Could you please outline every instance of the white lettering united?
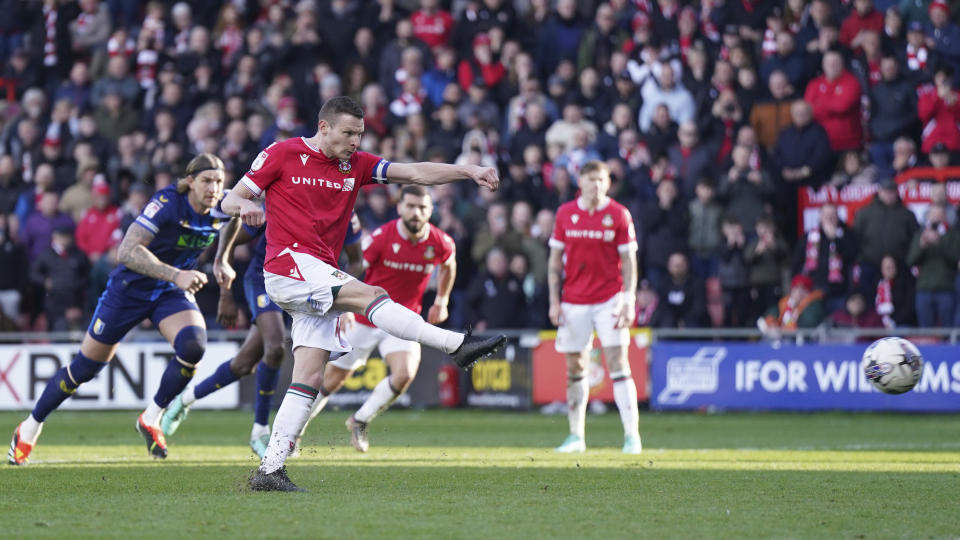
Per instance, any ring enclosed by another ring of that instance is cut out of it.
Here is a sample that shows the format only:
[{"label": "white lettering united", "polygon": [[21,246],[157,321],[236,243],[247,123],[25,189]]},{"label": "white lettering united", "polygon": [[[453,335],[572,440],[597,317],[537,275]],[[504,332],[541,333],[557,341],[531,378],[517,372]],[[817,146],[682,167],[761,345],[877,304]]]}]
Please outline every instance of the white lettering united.
[{"label": "white lettering united", "polygon": [[303,185],[325,187],[338,190],[342,190],[343,184],[320,178],[312,178],[295,176],[291,176],[291,182],[295,185]]}]

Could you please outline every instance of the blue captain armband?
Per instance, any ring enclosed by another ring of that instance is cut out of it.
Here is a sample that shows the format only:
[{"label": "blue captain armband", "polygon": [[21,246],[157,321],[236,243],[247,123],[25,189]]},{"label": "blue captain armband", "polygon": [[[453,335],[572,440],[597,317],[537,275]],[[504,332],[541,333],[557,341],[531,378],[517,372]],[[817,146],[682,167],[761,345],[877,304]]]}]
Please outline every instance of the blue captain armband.
[{"label": "blue captain armband", "polygon": [[384,159],[380,159],[375,165],[373,169],[372,178],[373,181],[379,184],[388,184],[387,172],[388,168],[391,163],[390,161]]}]

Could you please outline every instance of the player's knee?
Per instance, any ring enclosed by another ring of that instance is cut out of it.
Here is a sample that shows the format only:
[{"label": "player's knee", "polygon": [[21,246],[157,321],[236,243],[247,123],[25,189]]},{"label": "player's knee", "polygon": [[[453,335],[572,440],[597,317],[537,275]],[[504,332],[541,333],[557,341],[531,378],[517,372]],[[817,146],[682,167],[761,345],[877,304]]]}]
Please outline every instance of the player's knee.
[{"label": "player's knee", "polygon": [[263,361],[272,368],[277,368],[281,365],[284,355],[284,351],[282,343],[273,343],[265,342],[264,345]]},{"label": "player's knee", "polygon": [[402,394],[409,386],[414,378],[412,376],[407,369],[399,369],[394,373],[392,373],[389,381],[391,388],[395,394]]},{"label": "player's knee", "polygon": [[191,365],[196,365],[202,358],[205,352],[207,337],[205,328],[197,326],[186,326],[177,333],[174,342],[174,349],[178,359],[183,363]]}]

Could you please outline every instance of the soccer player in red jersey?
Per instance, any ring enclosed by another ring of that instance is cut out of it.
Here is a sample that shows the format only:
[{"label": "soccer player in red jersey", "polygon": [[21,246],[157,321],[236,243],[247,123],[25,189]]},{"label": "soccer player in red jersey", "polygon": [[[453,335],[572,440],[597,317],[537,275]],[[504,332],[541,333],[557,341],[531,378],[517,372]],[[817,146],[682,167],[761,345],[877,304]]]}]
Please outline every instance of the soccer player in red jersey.
[{"label": "soccer player in red jersey", "polygon": [[[438,269],[437,295],[426,319],[432,324],[442,323],[448,316],[447,307],[456,274],[455,245],[451,237],[428,222],[434,208],[429,192],[421,186],[412,185],[403,187],[398,207],[399,219],[392,220],[374,231],[362,242],[365,280],[368,285],[383,287],[395,301],[418,313],[422,311],[422,298],[434,269]],[[375,326],[362,315],[357,315],[355,324],[347,331],[347,340],[355,347],[352,351],[329,362],[326,367],[319,397],[314,404],[310,419],[322,410],[331,394],[339,390],[350,375],[364,364],[376,348],[389,367],[390,375],[379,382],[363,405],[347,421],[354,448],[361,452],[368,451],[367,425],[380,413],[387,409],[409,386],[418,371],[420,360],[420,347],[418,343],[393,337]],[[353,317],[349,312],[341,320]]]},{"label": "soccer player in red jersey", "polygon": [[629,329],[635,318],[634,301],[637,281],[636,240],[632,217],[627,209],[607,196],[611,181],[608,167],[598,160],[584,164],[579,177],[580,197],[558,207],[553,233],[549,242],[549,318],[557,326],[556,351],[566,354],[568,377],[567,401],[570,435],[556,450],[564,453],[585,451],[585,417],[589,388],[585,372],[595,329],[600,340],[613,384],[614,396],[620,413],[625,435],[623,453],[638,454],[642,449],[638,426],[637,394],[628,359]]},{"label": "soccer player in red jersey", "polygon": [[[291,315],[294,358],[293,380],[274,419],[273,431],[264,458],[250,481],[253,490],[282,491],[301,491],[286,475],[284,464],[308,417],[323,380],[323,369],[331,353],[346,353],[352,349],[340,330],[340,312],[360,313],[391,336],[420,343],[448,352],[455,363],[464,369],[505,343],[503,335],[483,338],[440,329],[424,321],[418,314],[391,299],[382,287],[370,286],[337,269],[335,260],[341,249],[359,188],[374,183],[435,185],[469,178],[493,191],[500,185],[497,171],[489,167],[427,163],[393,163],[358,149],[364,126],[362,108],[349,97],[341,96],[328,100],[320,110],[316,135],[309,138],[299,137],[275,143],[261,152],[235,188],[224,199],[223,210],[255,228],[267,221],[267,248],[264,269],[266,291],[273,301]],[[265,209],[252,199],[265,196]]]}]

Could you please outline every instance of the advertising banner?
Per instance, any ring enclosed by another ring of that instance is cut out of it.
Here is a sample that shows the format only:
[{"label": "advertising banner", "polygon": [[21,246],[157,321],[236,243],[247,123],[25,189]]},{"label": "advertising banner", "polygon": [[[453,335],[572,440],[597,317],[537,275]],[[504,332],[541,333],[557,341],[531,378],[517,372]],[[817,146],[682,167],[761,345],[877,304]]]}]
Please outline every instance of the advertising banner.
[{"label": "advertising banner", "polygon": [[[467,379],[466,405],[470,407],[524,410],[530,408],[532,387],[531,374],[531,349],[523,345],[527,344],[528,338],[511,337],[496,356],[478,361],[471,370]],[[536,334],[531,336],[536,342]]]},{"label": "advertising banner", "polygon": [[[141,343],[124,343],[120,345],[114,358],[96,378],[82,385],[74,395],[63,403],[61,409],[143,409],[157,390],[161,377],[169,362],[174,360],[174,352],[167,342],[145,342]],[[24,344],[20,345],[0,345],[0,410],[30,410],[48,381],[61,367],[70,363],[78,350],[79,344]],[[239,345],[231,342],[208,343],[204,359],[199,363],[193,384],[214,373],[219,364],[235,355]],[[234,408],[238,405],[239,385],[231,385],[197,402],[195,408]]]},{"label": "advertising banner", "polygon": [[[538,405],[566,401],[567,375],[565,355],[556,351],[555,346],[556,331],[542,331],[539,336],[539,344],[532,345],[533,391],[533,402]],[[649,328],[633,328],[631,332],[631,339],[628,352],[632,375],[637,389],[638,401],[643,402],[648,399],[647,368],[647,353],[650,341]],[[599,341],[595,340],[588,369],[588,375],[590,382],[590,399],[614,403],[612,383],[603,362]]]},{"label": "advertising banner", "polygon": [[775,347],[769,344],[727,344],[687,342],[658,342],[652,347],[651,379],[652,385],[651,408],[662,409],[846,410],[879,410],[933,412],[960,412],[960,347],[944,345],[928,345],[920,348],[925,362],[923,377],[912,391],[899,395],[888,395],[877,390],[864,378],[860,363],[866,345],[786,345]]},{"label": "advertising banner", "polygon": [[[831,203],[837,206],[839,218],[849,225],[853,224],[856,213],[872,201],[874,193],[879,189],[873,183],[864,185],[851,185],[840,189],[830,186],[824,186],[817,190],[810,188],[803,188],[798,191],[800,229],[806,232],[817,228],[819,220],[819,208],[825,204]],[[919,182],[899,185],[900,197],[906,207],[912,211],[921,223],[931,202],[931,194],[934,184],[930,182]],[[955,206],[960,202],[960,181],[947,181],[945,185],[948,203]]]}]

